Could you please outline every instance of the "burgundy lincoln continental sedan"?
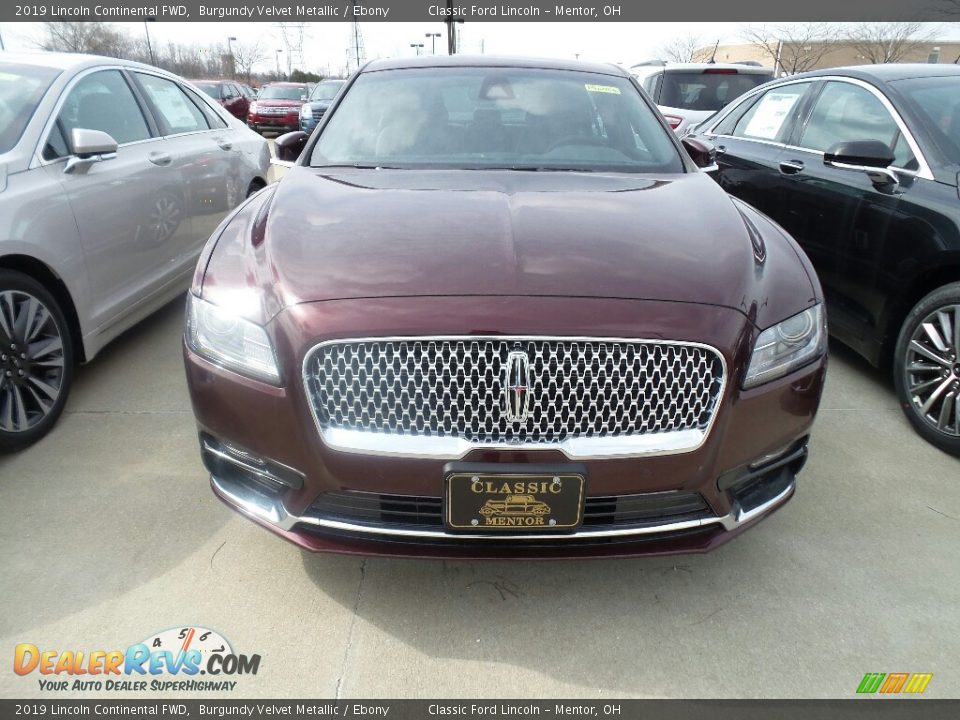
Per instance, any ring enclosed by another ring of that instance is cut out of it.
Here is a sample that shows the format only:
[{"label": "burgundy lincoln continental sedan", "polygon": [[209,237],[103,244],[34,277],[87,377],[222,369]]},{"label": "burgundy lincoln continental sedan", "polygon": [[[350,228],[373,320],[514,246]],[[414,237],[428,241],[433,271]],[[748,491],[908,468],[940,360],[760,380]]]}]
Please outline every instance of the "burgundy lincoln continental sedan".
[{"label": "burgundy lincoln continental sedan", "polygon": [[775,223],[722,191],[702,169],[713,164],[712,148],[697,141],[680,142],[629,74],[614,66],[556,61],[432,56],[370,62],[353,78],[310,137],[296,131],[278,139],[278,156],[292,165],[284,179],[255,195],[224,221],[204,249],[189,297],[184,354],[202,454],[214,491],[225,503],[268,529],[308,550],[414,556],[540,558],[704,552],[737,535],[785,503],[793,495],[826,374],[826,329],[819,283],[803,251]]}]

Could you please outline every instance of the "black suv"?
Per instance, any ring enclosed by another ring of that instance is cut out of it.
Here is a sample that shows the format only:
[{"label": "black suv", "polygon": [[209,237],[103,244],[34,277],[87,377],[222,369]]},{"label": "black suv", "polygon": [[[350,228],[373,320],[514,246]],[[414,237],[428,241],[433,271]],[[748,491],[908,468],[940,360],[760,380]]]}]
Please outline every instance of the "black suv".
[{"label": "black suv", "polygon": [[721,186],[773,218],[799,242],[814,264],[825,290],[831,334],[876,365],[892,368],[899,400],[908,418],[921,435],[945,451],[960,456],[960,196],[957,191],[960,168],[960,66],[903,64],[830,69],[793,76],[764,86],[738,99],[697,129],[699,136],[715,144],[719,169],[715,175]]}]

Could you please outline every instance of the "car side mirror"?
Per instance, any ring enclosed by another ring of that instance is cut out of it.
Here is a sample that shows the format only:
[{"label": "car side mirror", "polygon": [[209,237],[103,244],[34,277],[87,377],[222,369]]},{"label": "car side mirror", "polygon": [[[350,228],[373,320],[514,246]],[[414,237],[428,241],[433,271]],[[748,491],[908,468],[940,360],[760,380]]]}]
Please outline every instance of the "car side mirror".
[{"label": "car side mirror", "polygon": [[700,138],[688,135],[681,138],[680,142],[693,161],[696,166],[707,171],[717,170],[716,159],[716,150],[713,144]]},{"label": "car side mirror", "polygon": [[308,96],[306,95],[301,95],[300,99],[302,100],[300,101],[304,101],[308,100]]},{"label": "car side mirror", "polygon": [[824,164],[831,167],[865,173],[878,190],[891,192],[899,186],[899,177],[890,167],[895,159],[891,148],[885,143],[875,140],[837,142],[824,153]]},{"label": "car side mirror", "polygon": [[107,133],[101,131],[81,128],[76,128],[71,131],[70,142],[71,155],[63,171],[68,174],[85,172],[95,163],[115,158],[118,147],[117,141]]},{"label": "car side mirror", "polygon": [[299,157],[303,151],[308,138],[308,134],[302,131],[293,131],[279,136],[275,139],[276,159],[278,163],[288,166],[292,165]]}]

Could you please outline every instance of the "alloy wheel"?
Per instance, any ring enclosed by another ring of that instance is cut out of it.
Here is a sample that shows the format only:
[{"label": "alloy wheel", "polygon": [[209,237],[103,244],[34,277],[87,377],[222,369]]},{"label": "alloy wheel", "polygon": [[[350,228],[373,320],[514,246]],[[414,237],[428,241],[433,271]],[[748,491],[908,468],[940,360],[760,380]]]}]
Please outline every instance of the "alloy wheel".
[{"label": "alloy wheel", "polygon": [[18,290],[0,291],[0,431],[14,433],[23,432],[36,426],[52,411],[62,391],[65,366],[63,339],[53,314],[43,302],[29,293]]},{"label": "alloy wheel", "polygon": [[904,384],[913,409],[926,423],[940,432],[955,437],[960,436],[960,305],[954,304],[938,308],[925,317],[915,330],[907,346],[904,367]]}]

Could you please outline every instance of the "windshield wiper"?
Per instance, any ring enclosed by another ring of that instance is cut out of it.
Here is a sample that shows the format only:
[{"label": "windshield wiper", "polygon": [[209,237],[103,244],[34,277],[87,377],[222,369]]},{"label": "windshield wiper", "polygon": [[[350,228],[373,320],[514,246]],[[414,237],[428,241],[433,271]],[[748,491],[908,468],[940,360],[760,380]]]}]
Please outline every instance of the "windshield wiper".
[{"label": "windshield wiper", "polygon": [[468,168],[472,170],[486,170],[528,172],[583,172],[587,173],[596,171],[591,169],[583,168],[549,167],[547,166],[525,165],[518,165],[514,166],[497,166]]},{"label": "windshield wiper", "polygon": [[373,169],[394,170],[405,169],[400,167],[379,164],[359,163],[353,163],[351,164],[328,164],[312,166],[315,169],[339,169],[343,168],[362,169]]}]

